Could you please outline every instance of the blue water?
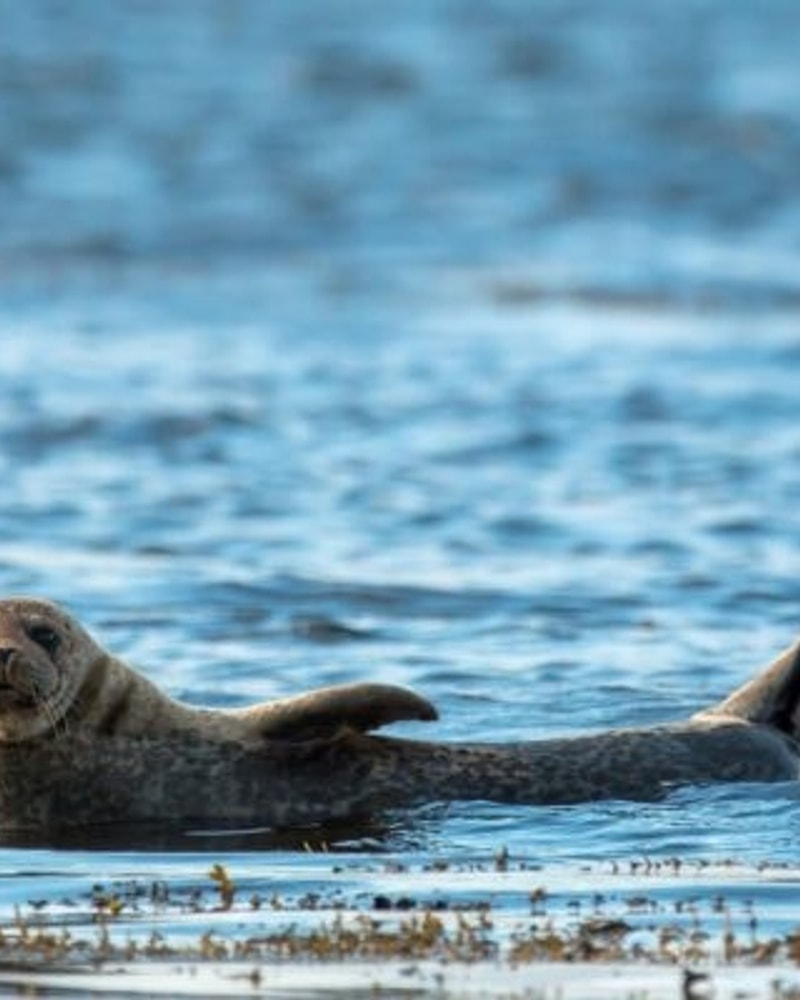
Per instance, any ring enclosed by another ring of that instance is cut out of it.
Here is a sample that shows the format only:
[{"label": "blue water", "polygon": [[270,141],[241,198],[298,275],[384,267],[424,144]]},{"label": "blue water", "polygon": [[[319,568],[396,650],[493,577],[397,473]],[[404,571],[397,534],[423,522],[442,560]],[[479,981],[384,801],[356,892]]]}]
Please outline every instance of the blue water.
[{"label": "blue water", "polygon": [[[372,679],[411,685],[440,706],[442,722],[403,730],[448,739],[516,739],[681,717],[721,697],[795,638],[800,624],[800,354],[798,4],[585,2],[261,3],[257,0],[66,5],[37,1],[0,4],[0,592],[40,593],[66,603],[106,644],[181,699],[234,706],[332,683]],[[798,865],[800,804],[795,786],[684,790],[662,803],[530,809],[477,805],[391,817],[379,830],[346,832],[339,847],[357,857],[491,859],[500,845],[546,873],[642,857]],[[205,881],[208,843],[187,839],[182,851],[7,848],[0,852],[0,912],[29,898],[85,897],[92,884],[120,877]],[[265,884],[288,864],[288,888],[331,879],[329,862],[255,836],[209,848]],[[458,893],[459,875],[441,873],[441,890]],[[759,875],[768,920],[773,882]]]}]

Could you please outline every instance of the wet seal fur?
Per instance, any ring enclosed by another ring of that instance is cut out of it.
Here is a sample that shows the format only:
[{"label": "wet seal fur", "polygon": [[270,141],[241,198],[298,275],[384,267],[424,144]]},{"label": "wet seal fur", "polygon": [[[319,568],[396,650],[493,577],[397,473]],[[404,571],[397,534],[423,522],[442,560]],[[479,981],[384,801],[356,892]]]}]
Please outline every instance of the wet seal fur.
[{"label": "wet seal fur", "polygon": [[145,678],[103,650],[72,617],[56,605],[36,598],[0,600],[0,830],[51,829],[124,822],[216,822],[284,827],[371,815],[380,810],[433,801],[476,800],[533,804],[571,803],[606,798],[651,799],[676,785],[700,782],[796,780],[800,772],[800,643],[787,650],[766,669],[719,704],[678,723],[604,732],[593,735],[510,744],[439,743],[374,736],[369,731],[402,719],[435,720],[435,708],[415,693],[390,685],[358,684],[317,690],[301,696],[235,710],[196,708],[174,701]]}]

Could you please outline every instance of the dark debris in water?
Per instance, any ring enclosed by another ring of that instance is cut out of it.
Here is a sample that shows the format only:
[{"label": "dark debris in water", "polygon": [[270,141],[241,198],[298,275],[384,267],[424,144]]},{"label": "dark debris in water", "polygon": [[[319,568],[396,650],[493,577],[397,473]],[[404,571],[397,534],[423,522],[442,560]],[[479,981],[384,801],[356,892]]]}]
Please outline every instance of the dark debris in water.
[{"label": "dark debris in water", "polygon": [[[538,883],[528,890],[529,914],[508,914],[489,891],[466,899],[424,889],[417,894],[384,892],[347,899],[338,891],[310,891],[297,896],[255,889],[246,879],[240,884],[225,864],[213,863],[203,884],[171,886],[163,881],[133,881],[95,885],[85,899],[52,905],[35,899],[0,925],[0,964],[7,969],[15,967],[53,971],[62,967],[171,960],[195,962],[360,961],[437,961],[449,963],[497,962],[510,969],[533,963],[644,963],[689,969],[686,983],[700,982],[694,970],[717,966],[800,966],[800,926],[782,933],[763,931],[753,903],[735,896],[735,889],[699,890],[682,882],[687,869],[700,876],[708,866],[676,861],[630,863],[625,875],[642,880],[642,892],[593,892],[575,885],[575,898],[560,899]],[[530,866],[512,861],[507,852],[478,868],[502,879],[510,874],[520,883],[542,874]],[[168,921],[189,915],[205,917],[193,936],[170,934]],[[682,893],[669,899],[646,890],[649,879],[660,885],[671,876],[680,882]],[[451,875],[474,873],[476,866],[445,866]],[[713,866],[715,871],[738,871],[734,862]],[[393,861],[383,868],[387,877],[398,873]],[[423,866],[418,874],[430,874],[431,866]],[[619,874],[621,865],[614,865],[610,874]],[[586,871],[587,884],[596,872]]]}]

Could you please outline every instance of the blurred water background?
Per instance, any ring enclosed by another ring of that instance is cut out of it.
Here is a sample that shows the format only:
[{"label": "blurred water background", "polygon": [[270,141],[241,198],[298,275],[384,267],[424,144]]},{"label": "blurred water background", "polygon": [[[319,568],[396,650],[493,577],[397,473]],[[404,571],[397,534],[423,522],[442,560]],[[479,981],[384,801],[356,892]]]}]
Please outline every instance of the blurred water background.
[{"label": "blurred water background", "polygon": [[[0,591],[39,593],[67,603],[105,643],[181,698],[231,706],[326,684],[369,679],[408,684],[439,704],[441,738],[514,739],[680,717],[723,695],[797,635],[800,564],[800,59],[800,6],[789,1],[647,4],[627,0],[339,1],[0,2]],[[427,862],[492,857],[499,844],[547,872],[634,857],[797,864],[800,807],[795,786],[682,791],[663,803],[540,810],[475,805],[392,818],[379,835],[351,833],[339,848]],[[181,851],[97,851],[53,845],[0,851],[0,909],[50,894],[81,894],[106,877],[204,879],[209,859],[188,840]],[[330,879],[330,864],[254,838],[214,843],[215,856],[267,883],[288,866],[287,894]],[[766,924],[792,920],[769,875],[756,877]],[[459,876],[440,872],[440,890],[459,893]]]}]

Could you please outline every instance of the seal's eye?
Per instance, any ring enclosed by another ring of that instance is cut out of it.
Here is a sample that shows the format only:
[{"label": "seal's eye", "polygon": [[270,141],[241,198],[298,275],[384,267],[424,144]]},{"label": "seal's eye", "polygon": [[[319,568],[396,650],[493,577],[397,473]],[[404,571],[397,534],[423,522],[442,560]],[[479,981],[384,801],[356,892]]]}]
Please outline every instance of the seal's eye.
[{"label": "seal's eye", "polygon": [[60,638],[56,631],[47,625],[32,625],[26,631],[29,638],[38,645],[51,656],[57,651],[60,643]]}]

